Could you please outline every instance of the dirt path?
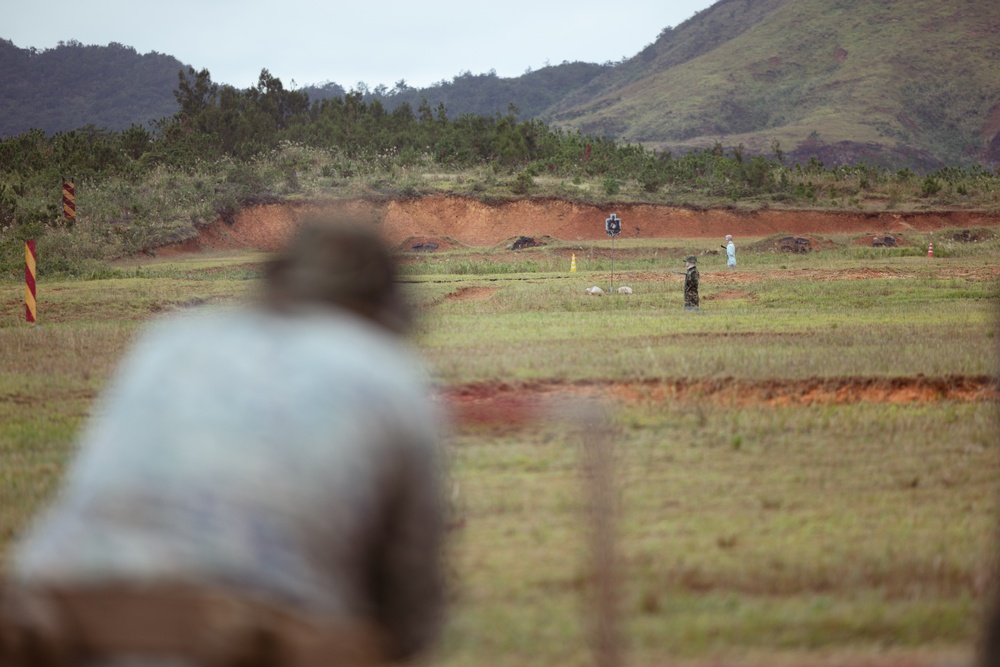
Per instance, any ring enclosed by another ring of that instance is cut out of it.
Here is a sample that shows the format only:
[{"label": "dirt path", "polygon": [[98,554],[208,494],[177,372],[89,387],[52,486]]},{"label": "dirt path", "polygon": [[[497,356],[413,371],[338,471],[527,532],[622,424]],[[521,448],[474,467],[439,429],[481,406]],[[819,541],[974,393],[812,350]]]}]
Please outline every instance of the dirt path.
[{"label": "dirt path", "polygon": [[[379,216],[387,242],[395,245],[414,239],[447,239],[472,246],[491,246],[521,235],[534,237],[547,236],[569,242],[607,240],[602,221],[614,211],[623,221],[622,239],[651,238],[722,238],[726,233],[745,238],[759,238],[782,233],[794,235],[835,234],[881,235],[930,232],[945,229],[965,229],[1000,226],[1000,215],[963,211],[944,211],[920,213],[788,211],[695,210],[653,205],[598,206],[555,200],[522,200],[493,205],[461,197],[427,197],[418,199],[381,202],[352,201],[326,205],[322,208],[370,211]],[[278,204],[255,207],[239,214],[231,225],[220,220],[201,230],[199,239],[175,246],[174,251],[191,252],[208,249],[248,249],[272,251],[282,248],[303,217],[321,207],[313,204]]]},{"label": "dirt path", "polygon": [[995,380],[988,376],[953,375],[942,377],[862,377],[752,380],[730,378],[689,380],[685,379],[628,382],[616,381],[600,381],[567,383],[555,381],[520,383],[487,382],[445,387],[439,391],[439,396],[449,407],[459,425],[492,425],[509,427],[530,424],[544,418],[549,406],[562,398],[592,398],[627,404],[697,401],[732,407],[769,407],[852,404],[857,403],[908,404],[942,401],[1000,401],[1000,395]]}]

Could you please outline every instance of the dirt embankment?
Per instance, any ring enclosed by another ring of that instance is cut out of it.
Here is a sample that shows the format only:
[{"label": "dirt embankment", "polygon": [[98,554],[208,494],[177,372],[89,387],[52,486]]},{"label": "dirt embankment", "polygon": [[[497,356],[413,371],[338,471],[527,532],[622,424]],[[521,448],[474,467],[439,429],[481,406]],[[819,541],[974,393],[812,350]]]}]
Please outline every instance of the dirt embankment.
[{"label": "dirt embankment", "polygon": [[853,404],[858,403],[908,404],[944,401],[975,402],[1000,400],[1000,392],[993,377],[954,375],[936,378],[922,376],[889,378],[851,377],[752,380],[731,378],[636,381],[598,381],[567,383],[558,381],[518,383],[486,382],[444,387],[438,393],[448,405],[457,424],[515,428],[545,420],[554,400],[561,398],[594,398],[612,403],[631,404],[656,404],[692,401],[735,407],[772,407]]},{"label": "dirt embankment", "polygon": [[322,208],[371,213],[378,217],[387,242],[396,245],[415,237],[448,238],[472,246],[492,246],[518,236],[548,236],[568,242],[607,240],[603,221],[613,212],[623,221],[621,239],[648,238],[720,238],[728,234],[745,238],[758,238],[781,233],[801,235],[920,233],[948,229],[1000,226],[1000,215],[963,211],[914,213],[790,211],[766,210],[752,212],[718,209],[696,210],[650,205],[597,206],[556,200],[520,200],[493,205],[462,197],[428,197],[417,199],[380,202],[355,201],[332,204],[276,204],[259,206],[239,213],[231,225],[219,220],[200,231],[200,237],[174,248],[180,251],[241,248],[272,251],[282,248],[303,217]]}]

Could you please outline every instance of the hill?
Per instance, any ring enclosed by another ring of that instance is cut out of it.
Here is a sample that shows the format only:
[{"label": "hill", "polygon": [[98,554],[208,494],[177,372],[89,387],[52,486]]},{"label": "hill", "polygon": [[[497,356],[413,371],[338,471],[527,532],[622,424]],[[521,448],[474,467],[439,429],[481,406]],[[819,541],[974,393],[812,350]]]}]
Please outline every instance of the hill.
[{"label": "hill", "polygon": [[[385,109],[445,106],[448,116],[506,114],[515,107],[521,119],[539,118],[559,127],[678,153],[718,144],[804,163],[816,156],[828,166],[861,162],[924,171],[949,165],[1000,164],[1000,3],[992,0],[721,0],[680,25],[663,30],[657,40],[631,58],[613,65],[565,62],[512,78],[466,72],[421,90],[399,81],[393,89],[359,87],[364,102],[379,101]],[[156,53],[142,55],[123,45],[87,46],[72,41],[49,50],[20,49],[0,39],[0,137],[39,128],[49,133],[89,125],[117,130],[172,115],[179,109],[173,96],[178,71],[187,67],[176,58]],[[344,96],[347,91],[335,82],[303,87],[312,101]]]},{"label": "hill", "polygon": [[[177,72],[188,67],[176,58],[158,53],[138,54],[134,48],[115,43],[105,46],[85,45],[72,40],[53,49],[18,48],[10,40],[0,39],[0,137],[12,136],[37,128],[49,134],[90,125],[115,131],[173,115],[179,108],[173,94],[178,84]],[[611,66],[568,61],[512,78],[501,78],[494,72],[475,74],[467,71],[422,90],[406,85],[402,79],[393,89],[361,87],[362,98],[369,103],[377,99],[389,110],[408,103],[414,111],[426,100],[434,108],[443,103],[449,116],[506,114],[513,103],[522,117],[534,118]],[[300,88],[313,101],[344,96],[348,90],[332,81]]]},{"label": "hill", "polygon": [[743,143],[750,152],[769,152],[775,140],[791,158],[819,157],[829,164],[863,161],[925,168],[976,161],[1000,163],[1000,4],[992,0],[958,0],[946,3],[929,0],[721,0],[674,29],[665,29],[654,43],[626,62],[601,74],[542,114],[549,121],[590,134],[606,135],[666,150],[684,150],[720,142],[727,147]]},{"label": "hill", "polygon": [[52,49],[19,48],[8,40],[0,39],[0,135],[7,138],[36,128],[50,134],[91,125],[110,130],[126,129],[133,124],[140,125],[175,114],[179,107],[172,93],[178,82],[178,72],[186,66],[174,57],[158,53],[138,54],[134,48],[115,43],[104,46],[87,46],[71,40]]},{"label": "hill", "polygon": [[[461,73],[450,81],[442,81],[423,89],[412,88],[401,82],[391,90],[380,88],[362,91],[367,102],[378,99],[386,108],[393,109],[405,103],[415,110],[426,100],[433,109],[444,104],[449,117],[454,118],[467,114],[483,115],[506,114],[512,104],[522,117],[534,118],[590,82],[601,73],[611,70],[611,66],[579,62],[564,62],[559,65],[549,66],[526,73],[519,77],[501,78],[493,71],[483,74]],[[309,98],[325,97],[325,90],[308,88]],[[328,87],[336,95],[338,90],[340,86]]]}]

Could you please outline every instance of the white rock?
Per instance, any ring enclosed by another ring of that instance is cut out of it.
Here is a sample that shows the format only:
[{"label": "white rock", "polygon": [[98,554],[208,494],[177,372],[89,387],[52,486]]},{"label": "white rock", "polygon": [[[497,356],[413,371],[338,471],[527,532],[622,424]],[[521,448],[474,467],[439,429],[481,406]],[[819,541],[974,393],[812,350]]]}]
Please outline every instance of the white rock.
[{"label": "white rock", "polygon": [[620,286],[616,291],[620,294],[633,294],[633,290],[631,287],[627,286]]},{"label": "white rock", "polygon": [[600,287],[596,286],[591,287],[586,289],[585,292],[587,295],[601,296],[605,293]]}]

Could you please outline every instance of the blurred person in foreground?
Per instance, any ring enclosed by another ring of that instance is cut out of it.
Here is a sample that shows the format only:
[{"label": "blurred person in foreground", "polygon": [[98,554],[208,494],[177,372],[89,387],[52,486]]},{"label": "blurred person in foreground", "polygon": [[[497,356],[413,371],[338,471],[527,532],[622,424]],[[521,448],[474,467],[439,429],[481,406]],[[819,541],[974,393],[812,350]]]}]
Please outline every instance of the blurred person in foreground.
[{"label": "blurred person in foreground", "polygon": [[5,596],[0,645],[1,665],[111,665],[312,666],[368,664],[406,659],[430,645],[440,624],[442,599],[441,548],[443,524],[437,449],[439,425],[421,369],[401,337],[409,321],[395,282],[393,261],[369,222],[317,220],[305,224],[287,252],[269,266],[260,303],[244,308],[167,319],[145,333],[126,360],[85,432],[61,496],[16,547]]}]

